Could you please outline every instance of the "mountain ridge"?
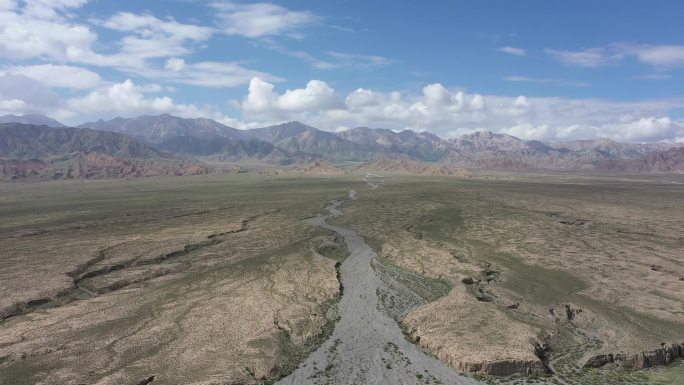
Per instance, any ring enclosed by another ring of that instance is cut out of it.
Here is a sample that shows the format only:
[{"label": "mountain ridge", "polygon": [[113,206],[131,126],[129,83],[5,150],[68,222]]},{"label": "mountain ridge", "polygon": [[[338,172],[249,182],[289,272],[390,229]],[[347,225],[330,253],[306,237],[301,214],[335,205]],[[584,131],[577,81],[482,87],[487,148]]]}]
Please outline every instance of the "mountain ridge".
[{"label": "mountain ridge", "polygon": [[205,174],[212,172],[210,168],[193,160],[180,157],[162,152],[122,134],[84,128],[40,126],[16,123],[1,123],[0,128],[0,180],[35,179],[96,179],[169,175]]},{"label": "mountain ridge", "polygon": [[[256,161],[280,165],[301,164],[319,161],[332,162],[373,162],[382,159],[405,159],[418,162],[441,164],[453,168],[493,169],[512,171],[543,170],[569,170],[606,172],[637,169],[641,172],[680,172],[676,163],[678,154],[667,150],[680,146],[666,143],[620,143],[606,138],[565,141],[550,141],[524,140],[507,134],[478,131],[455,138],[444,139],[431,133],[405,130],[399,132],[381,128],[357,127],[338,132],[324,131],[297,121],[246,130],[236,129],[209,119],[189,119],[163,114],[155,116],[147,115],[134,118],[117,118],[86,123],[78,126],[125,134],[159,151],[222,162],[245,162]],[[647,160],[649,156],[660,157],[661,161]],[[674,164],[661,158],[673,157]],[[420,167],[405,166],[409,169],[420,169]]]}]

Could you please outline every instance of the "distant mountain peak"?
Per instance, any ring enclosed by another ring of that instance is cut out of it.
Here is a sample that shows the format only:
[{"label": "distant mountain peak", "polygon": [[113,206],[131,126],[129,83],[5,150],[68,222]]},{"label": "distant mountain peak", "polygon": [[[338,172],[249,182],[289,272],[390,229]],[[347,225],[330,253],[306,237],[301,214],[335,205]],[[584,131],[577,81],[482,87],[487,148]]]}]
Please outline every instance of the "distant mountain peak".
[{"label": "distant mountain peak", "polygon": [[13,115],[9,114],[11,115],[0,116],[0,123],[16,123],[23,124],[42,125],[50,127],[66,127],[65,125],[58,121],[44,115],[36,114]]},{"label": "distant mountain peak", "polygon": [[183,118],[168,114],[146,115],[133,118],[123,118],[119,117],[106,121],[100,120],[79,125],[79,127],[86,127],[101,130],[122,133],[149,144],[158,144],[172,139],[176,137],[194,137],[202,139],[223,138],[238,140],[245,137],[243,131],[230,127],[210,119],[193,119]]}]

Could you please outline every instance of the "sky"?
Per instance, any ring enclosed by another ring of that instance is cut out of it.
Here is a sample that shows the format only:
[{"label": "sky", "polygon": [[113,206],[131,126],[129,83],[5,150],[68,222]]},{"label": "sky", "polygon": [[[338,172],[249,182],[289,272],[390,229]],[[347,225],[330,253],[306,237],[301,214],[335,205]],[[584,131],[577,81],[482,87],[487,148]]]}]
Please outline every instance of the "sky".
[{"label": "sky", "polygon": [[361,0],[322,1],[304,0],[261,2],[219,0],[118,0],[0,0],[0,114],[42,113],[71,125],[94,120],[166,113],[187,118],[205,117],[242,129],[298,120],[324,130],[337,131],[359,126],[427,131],[449,138],[480,130],[512,134],[523,139],[554,140],[605,138],[628,142],[684,142],[684,2],[676,0],[566,1],[528,0],[437,1]]}]

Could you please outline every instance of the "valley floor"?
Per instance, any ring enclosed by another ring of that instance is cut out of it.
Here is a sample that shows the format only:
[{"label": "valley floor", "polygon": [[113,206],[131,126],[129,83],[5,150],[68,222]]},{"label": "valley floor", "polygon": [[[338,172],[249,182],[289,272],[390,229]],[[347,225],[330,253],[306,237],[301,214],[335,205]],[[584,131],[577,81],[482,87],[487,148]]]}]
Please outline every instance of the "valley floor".
[{"label": "valley floor", "polygon": [[[295,177],[242,174],[235,175],[82,182],[0,183],[0,315],[0,384],[254,384],[431,383],[670,384],[681,378],[681,360],[663,368],[636,370],[623,367],[667,363],[657,352],[684,343],[684,180],[677,177],[599,178],[570,175],[490,174],[470,178],[348,174],[331,177]],[[603,368],[582,368],[587,361],[604,364],[597,356],[620,353]]]}]

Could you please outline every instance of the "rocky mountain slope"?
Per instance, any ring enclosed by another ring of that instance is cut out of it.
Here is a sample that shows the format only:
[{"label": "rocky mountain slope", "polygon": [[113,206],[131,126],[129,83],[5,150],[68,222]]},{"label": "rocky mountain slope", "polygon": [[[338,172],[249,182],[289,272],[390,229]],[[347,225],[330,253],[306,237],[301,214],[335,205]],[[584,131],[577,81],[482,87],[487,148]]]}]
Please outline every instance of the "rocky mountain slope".
[{"label": "rocky mountain slope", "polygon": [[376,155],[377,149],[364,144],[351,142],[331,132],[323,131],[299,122],[290,122],[283,124],[245,131],[247,135],[255,139],[270,143],[290,154],[296,158],[303,155],[312,155],[321,156],[331,160],[370,160]]},{"label": "rocky mountain slope", "polygon": [[[272,126],[247,130],[238,130],[208,119],[188,119],[167,115],[126,118],[85,123],[80,126],[125,134],[158,150],[193,157],[201,157],[220,162],[257,162],[283,165],[304,164],[318,161],[333,162],[355,161],[370,162],[391,159],[398,159],[432,163],[454,168],[491,169],[512,171],[547,170],[576,170],[606,172],[678,172],[678,151],[668,151],[676,145],[662,143],[646,144],[620,143],[607,139],[580,140],[563,142],[544,142],[532,140],[523,140],[509,135],[486,132],[477,132],[450,139],[443,139],[433,134],[408,130],[397,132],[391,130],[359,127],[340,132],[328,132],[295,121]],[[394,164],[378,167],[383,168],[417,169]]]},{"label": "rocky mountain slope", "polygon": [[676,173],[684,173],[684,147],[678,147],[649,153],[638,158],[628,159],[621,159],[607,160],[599,162],[597,166],[597,170],[608,172],[632,172],[636,173],[645,172]]},{"label": "rocky mountain slope", "polygon": [[448,144],[440,138],[435,135],[425,132],[416,132],[409,130],[405,130],[398,133],[387,129],[373,129],[365,127],[354,128],[338,133],[339,136],[354,143],[367,146],[384,153],[403,154],[417,160],[428,161],[439,161],[448,152]]},{"label": "rocky mountain slope", "polygon": [[143,116],[128,119],[119,117],[108,121],[101,120],[80,124],[78,128],[88,128],[105,131],[118,132],[147,143],[157,144],[176,137],[191,137],[205,139],[220,137],[232,139],[243,139],[243,131],[223,125],[213,120],[201,118],[195,119],[187,119],[164,114],[157,116]]},{"label": "rocky mountain slope", "polygon": [[211,172],[210,168],[195,161],[177,157],[160,151],[121,134],[81,128],[61,127],[60,128],[12,123],[0,124],[0,180],[33,178],[38,179],[90,179],[169,175],[204,174]]},{"label": "rocky mountain slope", "polygon": [[[276,147],[273,140],[261,140],[256,130],[250,131],[239,130],[219,123],[209,119],[186,119],[165,114],[157,116],[143,116],[128,119],[118,118],[106,121],[102,120],[82,124],[78,127],[86,127],[106,131],[121,133],[139,140],[160,150],[176,154],[200,157],[210,157],[214,160],[225,161],[232,161],[257,160],[277,164],[291,164],[294,157],[281,148]],[[302,156],[297,158],[302,161]],[[284,137],[290,136],[285,133]]]}]

